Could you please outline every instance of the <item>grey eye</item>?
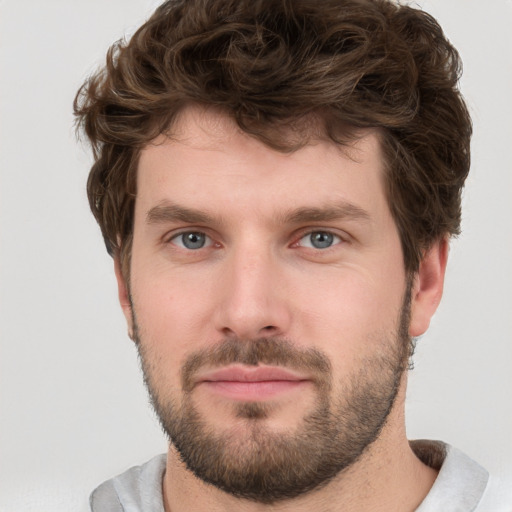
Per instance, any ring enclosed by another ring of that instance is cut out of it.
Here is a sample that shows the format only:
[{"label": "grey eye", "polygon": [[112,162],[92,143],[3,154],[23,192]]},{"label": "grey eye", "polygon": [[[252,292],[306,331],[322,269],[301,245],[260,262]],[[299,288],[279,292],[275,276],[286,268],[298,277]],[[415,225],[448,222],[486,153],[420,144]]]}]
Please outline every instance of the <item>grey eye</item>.
[{"label": "grey eye", "polygon": [[173,243],[178,246],[191,250],[195,250],[200,249],[206,246],[206,245],[210,245],[211,241],[204,233],[200,232],[186,232],[178,235],[173,239]]},{"label": "grey eye", "polygon": [[337,243],[341,242],[341,238],[329,232],[323,231],[315,231],[310,233],[309,233],[302,238],[299,243],[301,246],[306,247],[318,249],[324,249],[328,248]]}]

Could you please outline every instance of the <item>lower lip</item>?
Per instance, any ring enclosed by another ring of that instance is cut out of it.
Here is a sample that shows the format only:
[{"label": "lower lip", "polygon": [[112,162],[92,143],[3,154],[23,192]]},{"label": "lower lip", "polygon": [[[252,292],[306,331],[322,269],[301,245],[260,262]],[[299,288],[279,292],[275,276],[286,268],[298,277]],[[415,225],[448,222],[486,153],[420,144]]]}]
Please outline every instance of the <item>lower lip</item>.
[{"label": "lower lip", "polygon": [[298,389],[304,386],[309,381],[301,381],[276,380],[274,381],[258,381],[254,382],[236,381],[204,381],[202,383],[207,389],[216,394],[232,399],[244,401],[255,401],[269,399]]}]

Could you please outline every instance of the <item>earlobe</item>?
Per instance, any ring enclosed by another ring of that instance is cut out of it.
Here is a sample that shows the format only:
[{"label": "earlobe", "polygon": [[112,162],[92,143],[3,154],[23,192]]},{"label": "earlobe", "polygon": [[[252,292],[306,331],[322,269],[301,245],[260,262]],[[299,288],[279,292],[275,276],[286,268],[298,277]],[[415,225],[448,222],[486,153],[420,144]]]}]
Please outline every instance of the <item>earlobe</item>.
[{"label": "earlobe", "polygon": [[411,298],[411,318],[409,332],[411,337],[419,336],[425,333],[429,326],[431,319],[440,303],[443,291],[444,279],[448,256],[449,243],[446,237],[434,243],[424,255],[414,279]]},{"label": "earlobe", "polygon": [[131,339],[133,339],[133,321],[132,306],[129,293],[128,287],[122,271],[122,267],[119,256],[115,254],[114,259],[114,266],[118,287],[118,298],[124,315],[127,323],[128,329],[128,334]]}]

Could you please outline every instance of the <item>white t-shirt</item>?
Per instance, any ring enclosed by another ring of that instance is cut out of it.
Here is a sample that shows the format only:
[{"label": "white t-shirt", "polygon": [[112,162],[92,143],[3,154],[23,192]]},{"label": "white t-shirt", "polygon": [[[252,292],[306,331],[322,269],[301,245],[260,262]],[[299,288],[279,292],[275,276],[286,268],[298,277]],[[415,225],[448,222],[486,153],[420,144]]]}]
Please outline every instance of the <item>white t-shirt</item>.
[{"label": "white t-shirt", "polygon": [[[488,472],[477,463],[460,451],[440,441],[411,441],[411,447],[419,458],[426,464],[440,471],[430,491],[415,512],[512,512],[512,500],[510,491],[502,487],[499,482],[489,478]],[[90,496],[90,511],[95,512],[164,512],[162,489],[162,482],[166,461],[166,455],[158,455],[143,465],[133,467],[120,475],[101,484]]]}]

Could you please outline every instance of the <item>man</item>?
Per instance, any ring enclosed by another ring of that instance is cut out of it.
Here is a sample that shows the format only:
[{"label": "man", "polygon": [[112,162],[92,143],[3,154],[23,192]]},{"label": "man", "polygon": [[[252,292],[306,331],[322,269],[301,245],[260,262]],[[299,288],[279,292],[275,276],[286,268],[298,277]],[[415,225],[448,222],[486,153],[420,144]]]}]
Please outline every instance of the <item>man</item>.
[{"label": "man", "polygon": [[90,203],[115,264],[120,300],[131,337],[137,346],[151,399],[170,442],[168,453],[101,485],[91,496],[92,511],[141,510],[164,511],[241,510],[390,511],[489,510],[486,471],[454,448],[438,442],[406,440],[404,406],[408,366],[416,338],[425,332],[441,298],[450,236],[459,233],[461,191],[469,169],[470,116],[457,89],[459,57],[431,16],[412,8],[378,0],[180,0],[163,4],[129,41],[111,48],[105,69],[89,79],[76,96],[75,112],[93,147],[96,160],[87,183]]}]

